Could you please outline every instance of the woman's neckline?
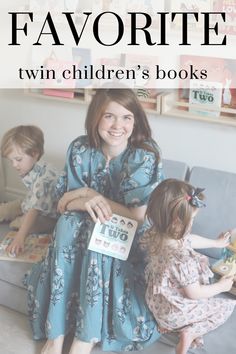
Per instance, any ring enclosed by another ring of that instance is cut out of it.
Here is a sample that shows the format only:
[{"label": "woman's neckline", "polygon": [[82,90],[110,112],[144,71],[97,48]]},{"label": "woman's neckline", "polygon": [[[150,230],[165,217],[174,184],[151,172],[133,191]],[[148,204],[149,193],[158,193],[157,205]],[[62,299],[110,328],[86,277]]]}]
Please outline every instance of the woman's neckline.
[{"label": "woman's neckline", "polygon": [[112,153],[109,157],[109,153],[108,155],[104,150],[104,149],[101,148],[100,151],[104,158],[105,158],[106,164],[110,165],[109,164],[110,162],[120,158],[122,157],[129,147],[129,144],[127,144],[127,146],[120,152],[116,155],[112,155]]}]

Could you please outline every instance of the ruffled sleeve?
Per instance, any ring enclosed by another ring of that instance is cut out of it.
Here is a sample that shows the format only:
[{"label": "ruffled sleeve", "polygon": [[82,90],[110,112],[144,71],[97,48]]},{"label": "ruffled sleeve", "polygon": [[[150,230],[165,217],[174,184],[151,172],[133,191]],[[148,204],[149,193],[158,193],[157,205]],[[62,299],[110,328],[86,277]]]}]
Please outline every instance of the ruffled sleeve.
[{"label": "ruffled sleeve", "polygon": [[160,156],[160,149],[153,141],[152,146],[156,151],[156,153],[152,152],[142,149],[136,149],[132,151],[127,160],[124,166],[124,178],[122,183],[123,195],[125,205],[133,207],[141,206],[147,204],[149,198],[151,193],[156,186],[164,179],[163,175],[161,158],[157,162],[157,156]]},{"label": "ruffled sleeve", "polygon": [[66,158],[66,162],[63,175],[61,175],[56,186],[57,194],[60,198],[67,191],[84,187],[88,186],[87,180],[88,176],[89,167],[88,167],[90,160],[90,150],[88,146],[87,136],[81,136],[74,140],[70,145],[68,149]]},{"label": "ruffled sleeve", "polygon": [[148,289],[149,294],[152,295],[157,295],[161,293],[165,292],[165,289],[169,289],[172,285],[170,278],[167,275],[158,265],[155,261],[152,260],[152,261],[148,263],[145,269],[145,278]]},{"label": "ruffled sleeve", "polygon": [[198,262],[193,258],[189,257],[188,259],[185,259],[185,261],[174,265],[173,266],[171,270],[171,273],[174,281],[176,281],[178,286],[181,287],[185,287],[191,284],[193,284],[199,281],[199,279]]},{"label": "ruffled sleeve", "polygon": [[57,200],[58,200],[63,196],[66,191],[67,187],[67,176],[66,169],[65,167],[64,172],[61,173],[57,181],[55,188],[55,192]]},{"label": "ruffled sleeve", "polygon": [[[42,212],[43,215],[47,215],[56,216],[56,209],[55,205],[57,201],[57,197],[55,192],[55,188],[59,174],[59,172],[51,166],[45,162],[38,162],[34,167],[30,174],[23,179],[23,182],[27,185],[30,190],[22,204],[22,209],[24,213],[31,209],[35,209]],[[31,183],[29,185],[27,184],[31,179]]]}]

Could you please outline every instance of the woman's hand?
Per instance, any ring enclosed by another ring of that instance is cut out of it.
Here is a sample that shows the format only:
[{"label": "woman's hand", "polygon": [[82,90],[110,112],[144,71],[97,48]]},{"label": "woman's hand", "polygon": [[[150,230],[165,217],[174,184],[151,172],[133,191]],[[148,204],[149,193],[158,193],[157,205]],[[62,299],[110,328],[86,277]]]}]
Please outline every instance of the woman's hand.
[{"label": "woman's hand", "polygon": [[13,240],[10,245],[6,248],[6,251],[9,255],[14,257],[18,255],[19,253],[24,251],[24,240],[25,238],[20,236],[19,234],[16,234],[15,238]]},{"label": "woman's hand", "polygon": [[215,239],[216,248],[223,248],[227,247],[230,243],[230,239],[231,235],[230,231],[226,231],[228,232],[222,232],[218,237],[216,241]]},{"label": "woman's hand", "polygon": [[76,199],[77,190],[73,190],[73,191],[66,192],[59,201],[57,207],[57,211],[62,214],[67,210],[67,206],[72,200]]},{"label": "woman's hand", "polygon": [[110,219],[112,215],[112,211],[110,206],[106,199],[101,195],[97,193],[97,195],[88,200],[85,204],[85,207],[87,211],[90,215],[94,222],[98,222],[97,221],[98,218],[102,224],[103,223]]},{"label": "woman's hand", "polygon": [[95,195],[99,195],[96,191],[90,188],[84,187],[82,188],[81,188],[64,193],[64,194],[60,200],[59,200],[57,208],[57,211],[62,214],[63,213],[67,210],[67,205],[73,201],[74,200],[80,198],[91,198],[95,196]]}]

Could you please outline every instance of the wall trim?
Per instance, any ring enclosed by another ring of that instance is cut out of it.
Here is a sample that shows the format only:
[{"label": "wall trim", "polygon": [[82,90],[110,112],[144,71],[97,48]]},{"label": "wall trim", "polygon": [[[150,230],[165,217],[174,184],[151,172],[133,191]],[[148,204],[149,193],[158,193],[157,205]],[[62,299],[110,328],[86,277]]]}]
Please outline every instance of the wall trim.
[{"label": "wall trim", "polygon": [[24,198],[26,193],[23,191],[19,189],[10,187],[5,187],[2,193],[4,196],[4,200],[7,201],[13,200],[16,199],[22,199]]}]

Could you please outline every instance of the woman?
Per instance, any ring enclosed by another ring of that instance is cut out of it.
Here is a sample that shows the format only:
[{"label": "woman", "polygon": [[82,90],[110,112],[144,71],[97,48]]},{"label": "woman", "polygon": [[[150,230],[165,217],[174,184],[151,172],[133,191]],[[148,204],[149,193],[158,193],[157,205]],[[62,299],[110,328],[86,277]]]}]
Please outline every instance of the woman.
[{"label": "woman", "polygon": [[[95,342],[101,342],[103,350],[112,351],[128,351],[141,349],[159,338],[155,323],[145,304],[144,297],[145,286],[143,282],[144,258],[139,247],[138,240],[146,228],[144,217],[150,193],[163,178],[159,148],[151,137],[151,131],[145,113],[133,91],[128,89],[99,89],[93,99],[88,110],[85,124],[88,135],[75,139],[69,147],[65,169],[65,177],[60,181],[58,188],[61,198],[57,207],[61,214],[54,232],[53,242],[46,258],[41,264],[35,265],[27,279],[29,311],[35,339],[49,338],[41,353],[54,354],[61,354],[65,334],[74,331],[74,339],[69,354],[90,353]],[[87,249],[90,236],[97,218],[102,222],[108,220],[114,213],[137,220],[139,224],[128,260],[122,261]]]}]

